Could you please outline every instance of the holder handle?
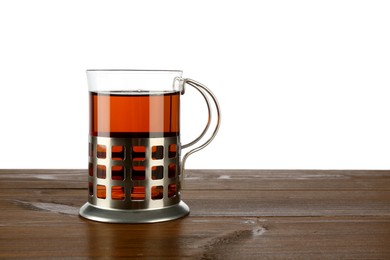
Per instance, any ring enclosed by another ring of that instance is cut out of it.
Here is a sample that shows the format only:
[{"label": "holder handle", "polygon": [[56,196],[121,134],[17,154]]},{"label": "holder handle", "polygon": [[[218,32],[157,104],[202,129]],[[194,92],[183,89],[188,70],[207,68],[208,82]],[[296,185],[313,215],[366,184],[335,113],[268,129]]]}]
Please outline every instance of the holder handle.
[{"label": "holder handle", "polygon": [[204,99],[207,105],[208,111],[208,120],[206,125],[204,129],[200,135],[196,139],[189,143],[181,146],[183,149],[191,146],[198,142],[205,135],[208,130],[211,123],[212,116],[211,109],[211,105],[209,100],[207,94],[211,97],[214,102],[217,114],[217,120],[215,128],[210,138],[202,144],[194,148],[186,153],[183,157],[181,163],[181,173],[182,179],[184,175],[185,163],[188,157],[192,154],[206,147],[215,137],[219,129],[221,120],[221,113],[219,104],[215,95],[204,85],[194,80],[188,78],[184,78],[181,83],[182,89],[181,93],[184,94],[185,90],[185,83],[193,87],[200,92]]}]

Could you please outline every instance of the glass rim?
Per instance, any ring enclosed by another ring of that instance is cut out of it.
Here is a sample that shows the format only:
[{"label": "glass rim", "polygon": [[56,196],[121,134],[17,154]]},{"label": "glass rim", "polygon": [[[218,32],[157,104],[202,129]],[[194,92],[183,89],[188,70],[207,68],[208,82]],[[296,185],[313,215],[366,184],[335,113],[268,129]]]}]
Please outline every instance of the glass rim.
[{"label": "glass rim", "polygon": [[156,69],[158,70],[150,69],[87,69],[86,72],[160,72],[177,73],[183,73],[183,71],[181,70],[172,70]]}]

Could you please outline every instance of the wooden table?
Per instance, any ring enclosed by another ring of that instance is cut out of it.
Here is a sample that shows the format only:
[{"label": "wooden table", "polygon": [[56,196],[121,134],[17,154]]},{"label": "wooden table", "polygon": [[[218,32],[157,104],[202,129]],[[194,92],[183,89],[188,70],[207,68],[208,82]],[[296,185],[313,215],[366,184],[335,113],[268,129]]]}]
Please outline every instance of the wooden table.
[{"label": "wooden table", "polygon": [[188,170],[181,197],[191,207],[191,215],[175,221],[153,224],[108,224],[89,221],[78,216],[78,209],[86,200],[87,193],[86,170],[0,170],[0,259],[65,259],[69,258],[84,259],[121,257],[125,259],[328,259],[390,259],[390,171],[329,171],[307,170]]}]

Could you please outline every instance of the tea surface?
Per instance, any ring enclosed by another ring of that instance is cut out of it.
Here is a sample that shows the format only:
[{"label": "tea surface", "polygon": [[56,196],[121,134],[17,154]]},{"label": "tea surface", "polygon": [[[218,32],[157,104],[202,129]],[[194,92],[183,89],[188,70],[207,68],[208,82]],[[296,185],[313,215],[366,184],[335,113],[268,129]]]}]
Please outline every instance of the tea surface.
[{"label": "tea surface", "polygon": [[90,92],[90,135],[96,136],[115,137],[153,137],[174,136],[179,135],[179,115],[180,97],[179,92],[149,92],[141,91],[127,92],[120,91],[116,92]]}]

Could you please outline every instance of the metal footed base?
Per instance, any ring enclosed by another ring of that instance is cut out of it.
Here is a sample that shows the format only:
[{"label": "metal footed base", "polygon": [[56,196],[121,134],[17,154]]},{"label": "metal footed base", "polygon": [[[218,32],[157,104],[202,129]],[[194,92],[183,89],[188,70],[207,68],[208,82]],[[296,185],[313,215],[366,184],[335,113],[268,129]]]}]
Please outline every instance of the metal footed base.
[{"label": "metal footed base", "polygon": [[162,222],[177,219],[185,216],[189,214],[189,207],[181,200],[180,203],[172,206],[157,209],[137,210],[129,210],[107,209],[100,208],[93,205],[88,202],[81,207],[79,213],[84,218],[95,221],[111,223],[151,223]]}]

